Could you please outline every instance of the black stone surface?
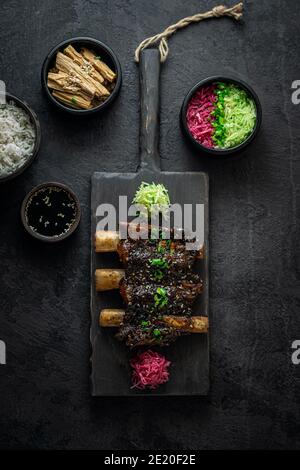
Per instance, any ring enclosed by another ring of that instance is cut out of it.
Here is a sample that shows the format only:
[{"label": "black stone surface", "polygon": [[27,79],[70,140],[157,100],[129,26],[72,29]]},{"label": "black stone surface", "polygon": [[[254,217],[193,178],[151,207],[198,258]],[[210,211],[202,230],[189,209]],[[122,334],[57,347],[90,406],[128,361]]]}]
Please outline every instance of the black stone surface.
[{"label": "black stone surface", "polygon": [[[210,176],[211,316],[211,392],[209,398],[94,399],[89,396],[89,245],[90,237],[89,214],[90,175],[95,171],[134,171],[138,162],[139,105],[138,100],[138,71],[133,61],[133,50],[142,39],[159,31],[180,18],[214,6],[216,1],[144,0],[101,1],[63,0],[48,2],[7,0],[1,3],[0,70],[10,92],[26,99],[40,116],[43,138],[39,159],[22,177],[0,188],[0,339],[7,342],[7,366],[0,366],[0,448],[170,449],[269,448],[298,448],[300,444],[300,367],[291,363],[291,342],[300,338],[299,306],[300,302],[299,210],[300,144],[299,135],[300,107],[291,103],[291,82],[300,78],[299,52],[299,26],[300,4],[292,0],[246,1],[244,24],[238,25],[228,19],[207,21],[179,33],[170,40],[170,55],[162,71],[161,153],[163,169],[208,171]],[[228,72],[240,76],[250,83],[260,95],[264,111],[262,132],[240,161],[207,163],[188,146],[181,136],[178,117],[183,96],[196,81],[211,74]],[[77,35],[90,35],[106,42],[117,52],[122,64],[124,80],[120,96],[106,114],[83,121],[61,114],[49,106],[40,89],[40,68],[47,51],[61,40]],[[70,185],[80,197],[83,213],[80,229],[73,238],[58,246],[40,245],[26,236],[20,224],[19,211],[22,199],[33,186],[47,180],[58,180]]]},{"label": "black stone surface", "polygon": [[[166,384],[162,385],[156,390],[143,390],[131,389],[131,373],[130,360],[137,354],[136,349],[131,350],[122,342],[116,340],[115,333],[112,328],[99,328],[99,312],[106,308],[121,308],[125,306],[116,291],[96,292],[94,272],[99,268],[120,268],[120,263],[115,253],[95,253],[93,245],[91,252],[91,328],[90,335],[92,348],[91,361],[91,392],[93,396],[119,397],[130,396],[134,399],[137,395],[190,396],[204,396],[208,394],[210,384],[209,355],[209,334],[195,334],[182,337],[167,347],[156,349],[171,361],[170,378]],[[144,130],[144,139],[140,139],[148,151],[148,155],[144,154],[143,162],[145,166],[135,173],[94,173],[92,177],[91,204],[91,236],[94,241],[97,223],[102,219],[97,215],[97,209],[102,200],[113,205],[118,212],[120,195],[127,195],[129,203],[133,198],[136,190],[143,181],[163,184],[168,190],[171,202],[181,204],[184,218],[184,208],[186,204],[194,207],[193,226],[196,227],[195,216],[195,204],[204,204],[203,220],[198,223],[198,230],[203,227],[203,242],[205,255],[204,259],[195,264],[194,269],[203,281],[203,293],[198,297],[193,306],[194,315],[209,316],[209,256],[208,233],[209,203],[208,199],[209,189],[208,176],[202,172],[162,172],[157,168],[152,167],[154,160],[150,158],[149,151],[153,152],[155,148],[152,144],[157,139],[156,132],[148,132]],[[153,125],[156,121],[155,113],[148,113],[148,123],[153,118]],[[149,87],[144,87],[144,99],[147,101],[145,90]]]}]

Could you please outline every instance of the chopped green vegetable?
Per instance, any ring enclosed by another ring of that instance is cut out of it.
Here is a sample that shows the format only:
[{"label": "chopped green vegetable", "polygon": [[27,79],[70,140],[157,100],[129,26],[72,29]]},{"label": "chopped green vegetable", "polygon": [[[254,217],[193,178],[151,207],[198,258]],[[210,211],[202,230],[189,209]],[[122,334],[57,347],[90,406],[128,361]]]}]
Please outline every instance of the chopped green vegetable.
[{"label": "chopped green vegetable", "polygon": [[153,258],[155,259],[151,259],[150,262],[151,266],[153,266],[158,267],[163,269],[167,269],[169,266],[166,260],[159,258]]},{"label": "chopped green vegetable", "polygon": [[168,295],[167,290],[161,287],[158,287],[154,296],[154,299],[155,307],[160,308],[162,308],[168,304]]},{"label": "chopped green vegetable", "polygon": [[164,276],[164,272],[160,270],[156,270],[153,275],[154,280],[158,282],[159,281],[161,281]]},{"label": "chopped green vegetable", "polygon": [[162,288],[163,287],[158,287],[157,289],[157,293],[160,295],[165,295],[167,294],[166,289]]},{"label": "chopped green vegetable", "polygon": [[162,334],[160,330],[156,328],[156,329],[153,330],[153,335],[157,338],[159,338],[161,335]]},{"label": "chopped green vegetable", "polygon": [[74,95],[71,99],[71,101],[73,104],[77,104],[76,96],[75,98]]},{"label": "chopped green vegetable", "polygon": [[168,192],[163,184],[159,184],[142,182],[135,195],[132,203],[143,205],[148,213],[148,216],[151,212],[155,214],[160,213],[165,214],[170,205],[170,201]]},{"label": "chopped green vegetable", "polygon": [[212,124],[215,130],[213,136],[213,141],[216,147],[223,148],[231,148],[236,146],[246,140],[253,130],[257,119],[255,103],[245,90],[233,84],[218,83],[216,92],[218,99],[215,110],[211,113],[214,117]]},{"label": "chopped green vegetable", "polygon": [[157,252],[161,254],[164,254],[166,250],[166,248],[165,244],[162,244],[162,242],[159,242],[157,248]]},{"label": "chopped green vegetable", "polygon": [[150,265],[155,268],[155,270],[153,276],[153,277],[155,281],[159,281],[163,278],[165,273],[161,270],[166,270],[169,266],[168,262],[166,260],[159,258],[154,258],[149,261]]},{"label": "chopped green vegetable", "polygon": [[158,243],[157,247],[157,251],[159,254],[163,254],[168,250],[169,250],[171,255],[172,254],[174,253],[174,248],[171,247],[172,243],[172,240],[168,239],[165,239]]}]

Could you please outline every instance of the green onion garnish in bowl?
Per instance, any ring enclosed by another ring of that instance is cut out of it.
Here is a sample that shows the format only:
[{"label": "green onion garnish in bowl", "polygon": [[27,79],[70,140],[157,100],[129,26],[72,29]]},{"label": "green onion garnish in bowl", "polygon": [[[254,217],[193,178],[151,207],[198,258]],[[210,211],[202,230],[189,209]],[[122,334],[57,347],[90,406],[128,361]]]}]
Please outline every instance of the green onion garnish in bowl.
[{"label": "green onion garnish in bowl", "polygon": [[241,80],[225,77],[211,77],[196,84],[185,97],[181,111],[181,121],[183,132],[197,149],[216,157],[226,157],[239,152],[251,143],[258,132],[261,125],[262,113],[260,102],[258,97],[252,88]]}]

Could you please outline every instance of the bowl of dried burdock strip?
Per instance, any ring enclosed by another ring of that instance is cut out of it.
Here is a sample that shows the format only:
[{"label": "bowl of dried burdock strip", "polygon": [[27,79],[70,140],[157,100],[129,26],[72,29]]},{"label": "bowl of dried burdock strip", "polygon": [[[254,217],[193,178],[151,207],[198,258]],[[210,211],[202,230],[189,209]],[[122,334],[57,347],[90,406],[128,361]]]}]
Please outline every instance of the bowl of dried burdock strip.
[{"label": "bowl of dried burdock strip", "polygon": [[62,42],[53,48],[47,56],[43,64],[41,78],[43,88],[49,100],[56,106],[62,110],[72,114],[81,115],[91,114],[102,110],[108,107],[118,94],[122,80],[121,67],[118,59],[115,53],[105,44],[95,39],[86,37],[77,37]]}]

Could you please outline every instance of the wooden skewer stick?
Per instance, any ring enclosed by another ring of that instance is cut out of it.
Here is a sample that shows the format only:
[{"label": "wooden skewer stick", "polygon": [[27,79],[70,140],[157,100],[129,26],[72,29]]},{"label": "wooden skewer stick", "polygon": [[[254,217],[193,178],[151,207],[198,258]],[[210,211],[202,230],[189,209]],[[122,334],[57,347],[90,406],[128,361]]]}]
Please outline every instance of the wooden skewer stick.
[{"label": "wooden skewer stick", "polygon": [[[193,333],[208,333],[209,324],[208,317],[201,316],[197,316],[189,317],[180,316],[164,315],[161,321],[167,325],[181,331]],[[121,309],[104,309],[100,311],[99,322],[100,326],[105,327],[118,327],[122,325],[123,320],[125,313],[125,311]]]}]

